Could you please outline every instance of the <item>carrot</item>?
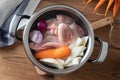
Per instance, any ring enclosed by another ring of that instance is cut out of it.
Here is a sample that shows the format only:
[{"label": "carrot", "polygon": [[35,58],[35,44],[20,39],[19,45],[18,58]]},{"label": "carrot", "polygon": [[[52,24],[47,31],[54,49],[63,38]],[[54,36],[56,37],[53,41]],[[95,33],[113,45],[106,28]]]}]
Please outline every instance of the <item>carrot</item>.
[{"label": "carrot", "polygon": [[120,4],[120,0],[117,0],[119,4]]},{"label": "carrot", "polygon": [[105,16],[106,16],[109,9],[115,0],[110,0],[106,9]]},{"label": "carrot", "polygon": [[98,8],[104,3],[108,0],[100,0],[96,6],[95,7],[93,13],[95,13]]},{"label": "carrot", "polygon": [[85,3],[86,7],[92,0],[88,0],[86,4]]},{"label": "carrot", "polygon": [[85,6],[83,7],[85,7],[93,0],[88,0],[85,4]]},{"label": "carrot", "polygon": [[65,47],[61,47],[56,49],[51,49],[40,51],[36,53],[35,52],[35,56],[37,59],[44,58],[58,58],[63,59],[69,56],[70,54],[70,49],[68,47],[64,46]]},{"label": "carrot", "polygon": [[118,10],[120,6],[120,1],[118,0],[116,0],[114,5],[113,12],[113,17],[115,17]]},{"label": "carrot", "polygon": [[86,3],[85,0],[82,1],[84,5],[85,2],[85,4],[82,8],[83,11],[85,8],[92,0],[88,0]]},{"label": "carrot", "polygon": [[51,53],[52,55],[55,49],[50,49],[48,50],[43,50],[36,53],[35,52],[35,57],[38,58],[47,58],[52,56]]}]

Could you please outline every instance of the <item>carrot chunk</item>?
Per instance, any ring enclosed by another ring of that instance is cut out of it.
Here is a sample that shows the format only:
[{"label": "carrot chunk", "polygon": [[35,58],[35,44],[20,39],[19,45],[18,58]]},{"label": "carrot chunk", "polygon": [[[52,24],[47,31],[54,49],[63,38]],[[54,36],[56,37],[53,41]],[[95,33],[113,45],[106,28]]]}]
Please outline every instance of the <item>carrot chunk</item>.
[{"label": "carrot chunk", "polygon": [[40,51],[36,53],[35,52],[35,56],[37,59],[46,58],[56,58],[63,59],[69,56],[70,54],[70,50],[67,46],[63,46],[65,47],[61,47],[56,49],[51,49]]}]

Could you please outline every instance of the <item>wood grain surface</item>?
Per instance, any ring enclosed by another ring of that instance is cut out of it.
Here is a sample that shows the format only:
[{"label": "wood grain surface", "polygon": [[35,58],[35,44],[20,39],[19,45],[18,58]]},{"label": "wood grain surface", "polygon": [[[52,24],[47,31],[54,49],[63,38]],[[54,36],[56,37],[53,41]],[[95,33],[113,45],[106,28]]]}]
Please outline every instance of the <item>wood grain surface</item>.
[{"label": "wood grain surface", "polygon": [[[22,42],[18,41],[13,45],[8,47],[2,48],[0,48],[0,80],[43,80],[42,77],[37,74],[33,66],[29,60],[28,59],[25,53]],[[114,47],[109,46],[109,50],[108,55],[104,63],[100,64],[92,63],[88,63],[88,62],[78,70],[72,73],[66,75],[58,76],[55,77],[56,80],[120,80],[120,50],[118,49],[112,48]],[[82,11],[83,5],[82,0],[43,0],[39,5],[36,10],[37,11],[45,6],[53,4],[66,4],[71,6],[81,11],[87,18],[91,23],[93,22],[101,19],[105,17],[103,16],[99,16],[95,14],[93,16],[92,12],[95,6],[98,1],[99,0],[94,0],[83,10]],[[105,41],[108,41],[108,37],[110,28],[111,27],[107,26],[106,27],[95,30],[95,36],[99,37],[100,38]],[[116,26],[117,30],[114,30],[113,42],[117,41],[115,39],[115,38],[119,40],[120,40],[120,37],[116,37],[114,36],[118,36],[120,32],[117,32],[119,28],[120,26],[120,9],[116,17],[115,18],[115,28]],[[97,11],[104,14],[105,10],[107,3],[106,3]],[[93,55],[98,52],[99,46],[97,45],[96,44],[93,53]],[[111,16],[112,14],[112,8],[111,8],[107,16]],[[118,44],[120,44],[119,42]],[[118,35],[115,35],[116,34]]]}]

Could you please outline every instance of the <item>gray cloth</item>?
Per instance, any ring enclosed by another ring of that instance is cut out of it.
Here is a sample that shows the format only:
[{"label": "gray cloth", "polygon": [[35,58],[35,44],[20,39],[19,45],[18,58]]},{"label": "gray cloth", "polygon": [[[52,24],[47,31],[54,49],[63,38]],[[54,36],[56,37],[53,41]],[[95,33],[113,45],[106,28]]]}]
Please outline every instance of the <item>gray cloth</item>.
[{"label": "gray cloth", "polygon": [[3,23],[11,14],[16,8],[23,0],[0,0],[0,27],[1,27]]},{"label": "gray cloth", "polygon": [[[0,47],[4,47],[10,45],[12,45],[15,41],[15,39],[10,36],[8,32],[9,29],[10,28],[4,25],[9,25],[9,23],[8,22],[11,21],[7,19],[10,17],[12,17],[12,14],[20,4],[23,0],[1,0],[0,3]],[[9,21],[7,22],[5,23],[5,21]]]},{"label": "gray cloth", "polygon": [[[24,17],[21,21],[21,18],[18,19],[18,15],[20,17],[20,15],[26,15],[31,16],[33,13],[35,9],[41,0],[1,0],[0,3],[0,48],[3,47],[5,47],[13,44],[16,40],[15,35],[14,36],[14,37],[10,35],[12,31],[13,35],[15,32],[15,28],[19,29],[23,29],[26,23],[27,20],[28,22],[28,19],[24,19]],[[17,21],[19,22],[20,19],[20,22],[18,26],[17,25],[18,23],[16,22],[15,25],[11,23],[15,23],[11,21]],[[17,20],[14,20],[15,15],[17,15]],[[14,28],[11,27],[14,26]]]}]

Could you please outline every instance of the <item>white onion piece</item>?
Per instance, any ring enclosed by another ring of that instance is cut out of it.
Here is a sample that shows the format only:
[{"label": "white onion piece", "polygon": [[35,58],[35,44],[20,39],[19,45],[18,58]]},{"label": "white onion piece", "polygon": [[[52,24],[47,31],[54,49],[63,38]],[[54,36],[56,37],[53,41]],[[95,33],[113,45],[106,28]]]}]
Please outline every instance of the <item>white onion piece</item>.
[{"label": "white onion piece", "polygon": [[84,40],[79,37],[76,39],[76,45],[74,46],[83,46],[81,45],[85,43]]},{"label": "white onion piece", "polygon": [[34,30],[30,32],[30,40],[33,41],[33,42],[38,44],[41,43],[41,42],[43,38],[43,36],[40,31],[36,30]]},{"label": "white onion piece", "polygon": [[63,67],[64,65],[64,60],[60,59],[56,59]]},{"label": "white onion piece", "polygon": [[74,47],[71,52],[71,55],[66,59],[65,64],[67,64],[73,60],[75,58],[81,54],[79,53],[81,53],[87,48],[84,46],[77,46],[79,47]]},{"label": "white onion piece", "polygon": [[39,62],[43,62],[47,65],[58,68],[59,69],[63,69],[64,68],[59,61],[53,58],[44,58],[39,60],[41,61]]},{"label": "white onion piece", "polygon": [[65,67],[73,66],[74,65],[78,65],[80,62],[82,58],[83,57],[77,57],[72,60],[72,61],[65,65]]},{"label": "white onion piece", "polygon": [[85,44],[85,42],[82,38],[78,37],[77,39],[68,46],[71,50],[72,49],[76,46],[83,46],[81,45]]},{"label": "white onion piece", "polygon": [[78,57],[79,55],[80,57],[84,55],[84,52],[80,52],[82,53],[79,53]]},{"label": "white onion piece", "polygon": [[84,40],[83,46],[85,46],[88,40],[88,36],[84,36],[86,37],[82,37],[83,42]]}]

